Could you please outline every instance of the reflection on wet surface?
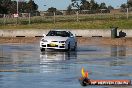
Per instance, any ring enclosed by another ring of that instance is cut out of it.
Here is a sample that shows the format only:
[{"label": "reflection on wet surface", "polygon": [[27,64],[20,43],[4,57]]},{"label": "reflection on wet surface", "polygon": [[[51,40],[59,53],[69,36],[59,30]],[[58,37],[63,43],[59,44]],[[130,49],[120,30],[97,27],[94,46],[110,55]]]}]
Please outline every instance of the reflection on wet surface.
[{"label": "reflection on wet surface", "polygon": [[44,51],[46,52],[42,52],[40,55],[41,63],[46,62],[52,61],[51,62],[57,61],[68,60],[73,59],[77,59],[77,52],[75,51],[66,52],[62,51],[63,52],[59,51]]},{"label": "reflection on wet surface", "polygon": [[[0,45],[0,88],[49,88],[53,87],[54,88],[59,88],[57,87],[64,88],[68,88],[66,87],[73,88],[82,88],[78,81],[78,79],[81,75],[80,71],[82,67],[89,71],[89,75],[91,79],[128,79],[132,80],[132,62],[131,55],[132,49],[131,47],[121,46],[90,46],[92,45],[78,46],[78,47],[77,51],[66,52],[54,51],[50,51],[40,52],[38,44],[2,44],[4,45]],[[93,86],[89,88],[114,88],[116,87],[108,86]],[[131,88],[131,86],[127,86],[129,87],[122,87],[125,88]]]},{"label": "reflection on wet surface", "polygon": [[126,46],[122,45],[123,46],[118,46],[114,45],[116,46],[111,46],[111,56],[126,56]]}]

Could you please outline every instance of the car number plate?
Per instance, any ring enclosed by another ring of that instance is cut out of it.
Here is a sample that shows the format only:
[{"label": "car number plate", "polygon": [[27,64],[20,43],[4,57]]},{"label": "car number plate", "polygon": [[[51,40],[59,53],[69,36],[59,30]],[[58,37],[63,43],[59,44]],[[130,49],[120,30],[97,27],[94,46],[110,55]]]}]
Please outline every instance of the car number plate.
[{"label": "car number plate", "polygon": [[52,43],[48,44],[51,46],[56,46],[56,44]]}]

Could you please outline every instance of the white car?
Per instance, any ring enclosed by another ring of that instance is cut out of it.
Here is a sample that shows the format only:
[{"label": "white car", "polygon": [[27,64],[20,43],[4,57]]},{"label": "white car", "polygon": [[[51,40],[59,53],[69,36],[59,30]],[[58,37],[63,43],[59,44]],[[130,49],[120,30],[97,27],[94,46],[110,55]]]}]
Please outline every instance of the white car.
[{"label": "white car", "polygon": [[69,31],[59,30],[51,30],[53,31],[49,31],[49,33],[41,39],[40,44],[40,49],[41,51],[45,51],[45,49],[53,49],[66,50],[70,51],[71,50],[76,50],[77,45],[77,41],[75,36]]}]

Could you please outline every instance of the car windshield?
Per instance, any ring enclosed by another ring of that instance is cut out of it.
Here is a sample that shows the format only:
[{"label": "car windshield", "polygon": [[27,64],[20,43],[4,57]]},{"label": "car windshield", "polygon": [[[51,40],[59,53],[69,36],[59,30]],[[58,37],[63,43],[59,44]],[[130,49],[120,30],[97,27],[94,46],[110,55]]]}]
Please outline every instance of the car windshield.
[{"label": "car windshield", "polygon": [[66,31],[51,31],[45,36],[58,36],[65,37],[69,37],[71,35]]}]

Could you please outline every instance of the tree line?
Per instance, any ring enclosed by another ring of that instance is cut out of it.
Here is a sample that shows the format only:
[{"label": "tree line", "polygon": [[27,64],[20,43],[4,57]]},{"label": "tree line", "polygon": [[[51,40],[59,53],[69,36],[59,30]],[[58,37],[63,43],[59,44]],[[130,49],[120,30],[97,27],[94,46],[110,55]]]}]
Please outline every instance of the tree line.
[{"label": "tree line", "polygon": [[[71,0],[72,4],[71,5],[70,4],[68,8],[76,7],[78,10],[92,10],[105,9],[109,9],[107,10],[115,9],[110,5],[111,6],[106,6],[106,4],[104,2],[100,4],[99,5],[96,1],[95,3],[95,0],[87,1],[89,0]],[[132,6],[132,0],[127,0],[129,1],[125,3],[120,6],[122,8],[120,9],[131,8]]]},{"label": "tree line", "polygon": [[[93,0],[89,1],[85,0],[71,0],[71,4],[67,7],[66,14],[75,14],[77,10],[78,11],[80,12],[84,10],[89,12],[90,13],[96,13],[101,11],[101,10],[106,13],[110,11],[111,9],[115,9],[111,6],[109,6],[107,7],[105,3],[98,4],[98,3]],[[47,12],[48,10],[48,14],[53,15],[53,12],[56,12],[56,14],[60,14],[61,16],[62,13],[57,11],[57,9],[53,7],[49,8],[48,8]]]},{"label": "tree line", "polygon": [[[112,9],[115,9],[110,5],[111,6],[107,6],[104,2],[100,4],[96,2],[95,1],[95,0],[71,0],[71,4],[67,7],[66,13],[69,14],[73,13],[71,12],[80,11],[84,11],[82,10],[89,11],[91,13],[96,13],[101,11],[99,10],[103,10],[107,12],[108,12]],[[0,14],[12,14],[17,13],[17,0],[0,0]],[[20,13],[35,13],[33,12],[38,11],[38,6],[34,1],[34,0],[25,1],[21,0],[19,0],[19,9],[18,9]],[[127,9],[125,8],[130,7],[128,8],[132,7],[132,0],[128,0],[128,3],[125,3],[120,6],[122,10],[123,9]],[[62,14],[62,13],[58,11],[55,7],[51,7],[50,9],[49,7],[47,11],[50,13],[56,12],[58,14]]]},{"label": "tree line", "polygon": [[125,10],[127,8],[132,8],[132,0],[128,0],[128,2],[123,4],[120,6],[122,10]]},{"label": "tree line", "polygon": [[[17,1],[16,0],[12,1],[14,0],[0,0],[0,14],[12,14],[17,13]],[[18,6],[19,5],[18,11],[21,13],[30,13],[34,12],[38,10],[38,5],[32,0],[27,1],[29,2],[24,1],[21,1],[19,0]]]},{"label": "tree line", "polygon": [[74,8],[79,11],[85,10],[86,12],[86,10],[90,12],[91,13],[96,13],[101,11],[108,12],[112,9],[114,9],[114,6],[113,8],[110,4],[110,6],[106,6],[106,4],[104,2],[100,4],[99,5],[96,1],[95,3],[95,0],[88,1],[86,0],[71,0],[72,3],[68,6],[67,11],[68,13],[72,13],[70,12],[74,10],[71,8]]},{"label": "tree line", "polygon": [[113,9],[113,7],[112,6],[108,6],[108,8],[104,2],[100,4],[99,4],[93,0],[89,1],[85,0],[71,0],[72,4],[70,5],[73,7],[75,7],[80,10],[92,10],[105,9]]},{"label": "tree line", "polygon": [[[71,4],[67,7],[66,13],[68,14],[72,14],[76,12],[77,11],[81,11],[79,12],[84,11],[86,11],[90,13],[103,13],[101,12],[105,13],[109,13],[110,11],[111,10],[115,8],[110,5],[108,6],[107,7],[106,3],[103,2],[99,4],[100,3],[95,2],[95,0],[88,0],[90,1],[86,0],[71,0]],[[128,2],[123,4],[119,7],[121,7],[121,10],[126,10],[127,7],[130,8],[132,7],[132,0],[128,0]],[[51,12],[55,12],[58,10],[56,8],[52,7],[47,10],[50,14]]]}]

